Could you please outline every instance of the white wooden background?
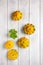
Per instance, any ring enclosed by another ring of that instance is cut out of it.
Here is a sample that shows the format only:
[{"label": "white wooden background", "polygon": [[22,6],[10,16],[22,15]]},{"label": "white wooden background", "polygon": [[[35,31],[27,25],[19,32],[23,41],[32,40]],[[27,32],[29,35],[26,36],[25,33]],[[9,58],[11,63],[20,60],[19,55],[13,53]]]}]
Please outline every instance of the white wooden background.
[{"label": "white wooden background", "polygon": [[[0,65],[43,65],[43,0],[0,0]],[[6,40],[10,39],[12,39],[7,36],[7,32],[10,30],[8,29],[15,28],[19,33],[17,34],[19,34],[17,39],[14,40],[13,41],[15,42],[15,46],[14,49],[17,49],[19,52],[19,58],[17,60],[13,61],[8,60],[7,57],[7,52],[8,50],[3,47],[5,46],[3,46]],[[30,36],[28,35],[29,36],[25,35],[22,31],[21,33],[22,26],[23,26],[27,23],[33,23],[35,26],[36,30],[34,34]],[[30,38],[30,47],[26,48],[28,49],[24,49],[18,48],[18,47],[16,43],[16,42],[18,39],[18,38],[22,37],[23,36]],[[23,12],[23,16],[24,15],[22,19],[18,22],[16,22],[12,21],[10,17],[11,13],[17,10],[18,10],[18,9]]]}]

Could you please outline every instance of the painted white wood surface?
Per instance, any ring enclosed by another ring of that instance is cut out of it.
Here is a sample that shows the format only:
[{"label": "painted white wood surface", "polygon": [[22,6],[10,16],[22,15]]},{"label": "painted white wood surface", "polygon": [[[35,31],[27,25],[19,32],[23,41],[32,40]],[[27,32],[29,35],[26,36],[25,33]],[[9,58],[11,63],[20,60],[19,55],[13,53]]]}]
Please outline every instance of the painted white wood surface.
[{"label": "painted white wood surface", "polygon": [[41,0],[41,65],[43,65],[43,5],[42,7],[43,3],[43,0]]},{"label": "painted white wood surface", "polygon": [[[41,51],[43,48],[43,43],[42,41],[42,46],[40,42],[42,39],[43,41],[43,36],[42,35],[40,36],[40,29],[41,30],[42,30],[39,25],[41,24],[39,23],[43,21],[43,0],[41,1],[42,3],[41,4],[41,8],[42,12],[41,10],[42,14],[42,17],[41,15],[42,19],[40,22],[40,0],[29,0],[31,1],[27,0],[23,1],[25,0],[20,1],[22,0],[0,0],[0,65],[43,65],[43,51]],[[14,49],[17,49],[19,52],[19,58],[15,61],[11,61],[7,59],[7,51],[8,53],[7,48],[6,50],[3,46],[6,40],[11,39],[7,35],[7,34],[10,28],[11,29],[14,28],[18,31],[18,37],[17,39],[13,40],[13,38],[12,40],[15,42],[15,46]],[[22,28],[26,23],[33,23],[35,26],[36,30],[34,34],[29,36],[28,34],[28,36],[24,34],[21,30]],[[30,47],[29,47],[25,49],[18,48],[17,44],[16,43],[18,39],[19,38],[22,37],[24,36],[30,39]],[[22,19],[21,20],[16,22],[11,20],[11,18],[10,17],[12,12],[18,10],[18,9],[23,12],[23,16],[24,15]],[[43,28],[43,24],[42,22],[42,26]],[[43,30],[42,33],[43,35]],[[40,38],[38,37],[42,37]],[[41,57],[40,55],[41,53]],[[42,60],[42,64],[41,61]],[[41,58],[42,56],[42,59]]]},{"label": "painted white wood surface", "polygon": [[0,22],[1,20],[0,25],[0,65],[6,65],[7,63],[7,58],[6,57],[7,51],[4,47],[4,44],[7,39],[7,35],[6,37],[7,31],[7,0],[2,1],[4,0],[0,0]]}]

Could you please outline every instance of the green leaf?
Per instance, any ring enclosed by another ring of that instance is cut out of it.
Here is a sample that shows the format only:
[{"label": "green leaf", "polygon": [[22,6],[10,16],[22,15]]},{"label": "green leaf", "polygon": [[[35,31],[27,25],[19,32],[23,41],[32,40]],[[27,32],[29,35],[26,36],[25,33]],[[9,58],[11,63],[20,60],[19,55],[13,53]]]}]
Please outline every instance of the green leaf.
[{"label": "green leaf", "polygon": [[17,38],[17,31],[14,29],[10,29],[8,35],[9,36],[14,39]]}]

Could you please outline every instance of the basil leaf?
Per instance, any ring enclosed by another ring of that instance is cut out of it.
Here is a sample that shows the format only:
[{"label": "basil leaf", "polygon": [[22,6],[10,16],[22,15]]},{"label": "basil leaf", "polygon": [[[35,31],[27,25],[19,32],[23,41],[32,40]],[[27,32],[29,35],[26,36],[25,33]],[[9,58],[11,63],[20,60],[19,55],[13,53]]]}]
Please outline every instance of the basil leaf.
[{"label": "basil leaf", "polygon": [[9,34],[8,32],[8,36],[9,36],[14,39],[17,38],[17,31],[14,29],[10,29]]}]

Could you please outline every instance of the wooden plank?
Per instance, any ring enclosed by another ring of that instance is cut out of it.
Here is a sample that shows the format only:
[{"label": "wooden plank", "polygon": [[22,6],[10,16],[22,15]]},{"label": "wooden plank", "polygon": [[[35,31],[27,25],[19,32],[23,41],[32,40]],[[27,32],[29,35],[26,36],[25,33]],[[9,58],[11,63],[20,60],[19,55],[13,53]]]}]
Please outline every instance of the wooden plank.
[{"label": "wooden plank", "polygon": [[[19,38],[24,37],[30,38],[28,37],[30,36],[25,34],[21,31],[24,25],[30,22],[29,19],[29,0],[24,0],[26,1],[22,0],[22,1],[19,0],[19,10],[23,12],[23,16],[22,20],[19,21]],[[30,65],[30,47],[29,47],[25,49],[19,48],[19,65]]]},{"label": "wooden plank", "polygon": [[2,1],[4,0],[0,0],[0,65],[7,65],[7,51],[4,47],[4,45],[7,39],[7,0]]},{"label": "wooden plank", "polygon": [[41,0],[41,65],[43,65],[43,0]]},{"label": "wooden plank", "polygon": [[[15,12],[14,11],[18,10],[18,0],[8,0],[8,31],[11,29],[16,29],[18,32],[18,21],[12,21],[11,18],[11,13]],[[8,65],[18,65],[18,59],[14,61],[8,60]],[[17,42],[18,38],[16,39],[15,40],[9,37],[8,38],[8,39],[13,40],[15,44],[13,49],[17,49],[18,50]]]},{"label": "wooden plank", "polygon": [[30,50],[30,65],[40,65],[40,53],[39,55],[40,51],[39,48],[40,50],[40,41],[39,36],[40,38],[39,34],[40,36],[40,31],[39,33],[40,29],[39,30],[40,26],[38,25],[40,25],[39,16],[39,6],[40,8],[39,0],[30,0],[30,23],[34,24],[36,29],[35,33],[31,36],[30,37],[31,41]]}]

